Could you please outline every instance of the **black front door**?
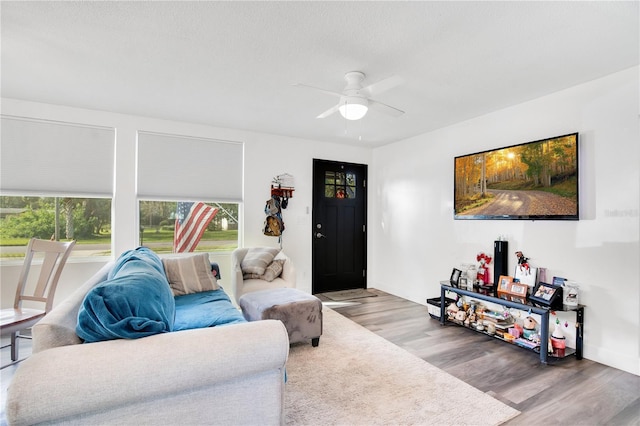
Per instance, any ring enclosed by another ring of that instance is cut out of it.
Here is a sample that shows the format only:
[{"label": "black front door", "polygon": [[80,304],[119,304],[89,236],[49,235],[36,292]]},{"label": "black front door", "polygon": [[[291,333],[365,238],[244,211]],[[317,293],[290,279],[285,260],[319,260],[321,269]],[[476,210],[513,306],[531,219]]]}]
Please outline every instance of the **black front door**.
[{"label": "black front door", "polygon": [[338,162],[314,159],[313,168],[313,197],[312,234],[313,243],[312,290],[314,294],[323,292],[362,288],[366,288],[366,189],[367,165]]}]

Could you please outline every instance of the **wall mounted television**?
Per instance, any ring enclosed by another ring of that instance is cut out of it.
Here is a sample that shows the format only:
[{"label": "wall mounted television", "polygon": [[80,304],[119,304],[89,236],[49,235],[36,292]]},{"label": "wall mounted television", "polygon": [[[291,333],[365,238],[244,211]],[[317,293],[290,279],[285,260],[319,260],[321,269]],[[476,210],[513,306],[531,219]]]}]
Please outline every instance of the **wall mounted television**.
[{"label": "wall mounted television", "polygon": [[513,145],[502,148],[454,157],[454,219],[512,220],[579,220],[578,132],[565,135]]}]

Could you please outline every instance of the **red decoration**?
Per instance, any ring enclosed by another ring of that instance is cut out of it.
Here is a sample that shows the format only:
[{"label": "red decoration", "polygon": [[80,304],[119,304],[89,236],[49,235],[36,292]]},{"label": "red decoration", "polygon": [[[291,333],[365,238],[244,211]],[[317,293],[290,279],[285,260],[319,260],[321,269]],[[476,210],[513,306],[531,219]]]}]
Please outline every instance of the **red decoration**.
[{"label": "red decoration", "polygon": [[492,262],[492,257],[484,252],[479,252],[476,257],[477,260],[480,264],[478,268],[477,277],[478,280],[482,280],[484,284],[491,283],[489,269],[488,265]]}]

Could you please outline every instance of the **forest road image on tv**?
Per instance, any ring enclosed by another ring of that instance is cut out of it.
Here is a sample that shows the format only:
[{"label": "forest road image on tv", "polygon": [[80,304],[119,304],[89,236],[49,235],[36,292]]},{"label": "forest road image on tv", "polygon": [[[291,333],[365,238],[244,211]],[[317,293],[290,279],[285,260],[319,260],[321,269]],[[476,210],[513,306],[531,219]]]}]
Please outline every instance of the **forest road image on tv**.
[{"label": "forest road image on tv", "polygon": [[454,219],[513,219],[536,220],[579,220],[578,133],[566,135],[455,157],[454,162]]},{"label": "forest road image on tv", "polygon": [[574,201],[555,194],[542,191],[528,190],[492,190],[490,189],[486,191],[494,196],[492,200],[482,206],[467,210],[464,214],[499,216],[503,215],[518,216],[532,216],[556,214],[570,215],[575,214],[576,206]]}]

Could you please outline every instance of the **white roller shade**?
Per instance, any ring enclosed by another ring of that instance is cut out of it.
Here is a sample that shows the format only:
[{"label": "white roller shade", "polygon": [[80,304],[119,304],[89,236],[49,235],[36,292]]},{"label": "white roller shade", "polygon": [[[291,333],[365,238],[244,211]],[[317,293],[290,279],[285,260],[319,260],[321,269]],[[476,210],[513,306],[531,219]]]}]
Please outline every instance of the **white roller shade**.
[{"label": "white roller shade", "polygon": [[140,198],[158,199],[218,201],[241,202],[243,197],[243,143],[146,132],[138,132],[137,159],[137,193]]},{"label": "white roller shade", "polygon": [[115,132],[114,128],[88,126],[80,124],[57,122],[9,116],[2,116],[0,137],[1,177],[0,188],[4,194],[43,195],[113,196],[113,183]]}]

